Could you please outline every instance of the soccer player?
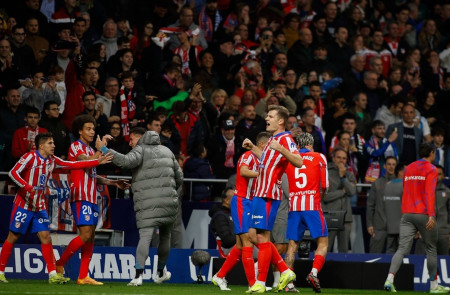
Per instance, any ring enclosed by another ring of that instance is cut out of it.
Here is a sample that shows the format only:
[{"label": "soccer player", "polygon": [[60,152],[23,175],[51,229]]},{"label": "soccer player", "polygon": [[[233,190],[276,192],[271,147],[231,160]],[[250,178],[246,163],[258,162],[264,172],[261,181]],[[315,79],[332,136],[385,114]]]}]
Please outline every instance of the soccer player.
[{"label": "soccer player", "polygon": [[[89,265],[93,252],[95,233],[95,228],[97,224],[99,215],[97,203],[97,184],[114,185],[119,188],[124,189],[130,185],[123,180],[111,180],[98,176],[95,168],[83,170],[71,170],[71,177],[72,184],[71,191],[71,207],[75,222],[79,230],[79,235],[72,239],[56,264],[57,272],[61,274],[64,272],[64,266],[74,253],[81,249],[81,261],[79,274],[77,284],[84,285],[103,285],[103,283],[96,281],[88,276]],[[68,159],[77,161],[97,159],[103,154],[99,151],[95,152],[90,146],[95,134],[95,119],[89,115],[80,115],[75,118],[73,122],[72,129],[75,134],[78,133],[79,139],[71,144],[69,151]]]},{"label": "soccer player", "polygon": [[312,269],[306,279],[316,293],[321,293],[319,280],[317,277],[324,264],[328,246],[328,230],[321,206],[321,198],[328,188],[328,174],[326,157],[322,154],[313,151],[314,139],[310,133],[302,133],[297,138],[300,151],[303,161],[303,166],[299,168],[289,165],[286,171],[289,181],[289,198],[290,202],[288,219],[287,236],[289,240],[289,244],[285,259],[288,266],[292,269],[294,265],[295,257],[299,244],[303,237],[306,227],[310,230],[311,236],[317,243]]},{"label": "soccer player", "polygon": [[260,162],[252,206],[251,214],[252,218],[249,231],[249,234],[253,244],[257,245],[259,249],[258,256],[258,276],[257,280],[250,290],[251,293],[263,293],[266,289],[266,281],[270,263],[275,264],[280,271],[281,275],[279,284],[274,291],[281,291],[290,281],[294,281],[296,277],[294,272],[290,270],[277,251],[276,247],[270,240],[270,235],[282,196],[281,183],[281,178],[289,162],[296,167],[301,167],[303,162],[295,143],[290,133],[285,131],[287,121],[289,114],[288,110],[281,106],[273,105],[268,108],[269,109],[266,119],[266,131],[272,133],[272,135],[262,152],[249,139],[245,139],[243,143],[243,147],[253,151],[256,155],[260,157]]},{"label": "soccer player", "polygon": [[[237,165],[236,182],[236,188],[231,201],[231,211],[236,237],[236,245],[232,248],[220,270],[213,276],[212,280],[213,284],[217,286],[222,290],[230,290],[227,286],[226,275],[242,257],[242,261],[245,273],[250,287],[255,283],[255,274],[253,254],[253,247],[248,234],[251,217],[252,199],[258,174],[259,159],[252,151],[248,151],[241,155]],[[256,144],[259,149],[262,150],[271,136],[269,132],[260,132],[256,139]]]},{"label": "soccer player", "polygon": [[404,256],[410,252],[414,237],[418,231],[421,235],[426,247],[427,267],[430,280],[430,293],[437,294],[449,293],[450,288],[438,285],[437,274],[437,253],[436,247],[438,239],[438,230],[436,225],[435,202],[435,193],[438,174],[436,167],[432,164],[435,158],[436,148],[430,143],[422,143],[419,148],[419,153],[420,159],[412,163],[405,168],[403,179],[402,212],[400,223],[399,247],[392,259],[387,279],[384,285],[385,290],[391,292],[396,292],[394,284],[394,278],[395,274],[401,266]]},{"label": "soccer player", "polygon": [[3,245],[0,257],[0,282],[7,283],[4,272],[14,245],[22,234],[25,234],[29,228],[32,233],[37,233],[41,242],[42,254],[47,265],[50,284],[63,284],[71,280],[56,272],[52,243],[51,242],[49,217],[45,205],[45,190],[48,179],[55,168],[76,169],[91,168],[100,164],[109,163],[112,157],[108,155],[95,160],[75,162],[64,161],[54,155],[54,151],[55,147],[53,138],[51,133],[40,133],[35,138],[35,143],[37,150],[26,153],[22,156],[9,173],[10,178],[20,187],[15,197],[11,215],[9,233],[7,238]]}]

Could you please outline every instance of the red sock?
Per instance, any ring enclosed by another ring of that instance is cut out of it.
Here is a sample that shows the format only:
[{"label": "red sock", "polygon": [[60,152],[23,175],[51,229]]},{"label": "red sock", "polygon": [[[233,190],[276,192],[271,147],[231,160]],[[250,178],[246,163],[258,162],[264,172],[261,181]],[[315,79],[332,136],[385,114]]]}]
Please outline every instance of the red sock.
[{"label": "red sock", "polygon": [[315,255],[312,267],[317,269],[318,272],[320,272],[325,262],[325,258],[321,255]]},{"label": "red sock", "polygon": [[255,282],[255,272],[253,254],[253,247],[243,247],[242,250],[242,262],[244,269],[249,285],[249,286],[253,286]]},{"label": "red sock", "polygon": [[78,236],[73,239],[72,239],[56,264],[59,266],[64,266],[67,262],[72,256],[75,253],[84,245],[84,243],[81,239],[80,236]]},{"label": "red sock", "polygon": [[54,253],[53,250],[52,244],[41,244],[41,248],[43,257],[47,265],[47,269],[49,273],[52,271],[56,270]]},{"label": "red sock", "polygon": [[89,266],[93,252],[94,244],[91,242],[87,242],[82,246],[81,251],[81,260],[79,278],[83,279],[84,278],[89,275],[88,274],[89,270]]},{"label": "red sock", "polygon": [[272,256],[271,263],[277,267],[280,272],[281,273],[282,273],[289,268],[281,256],[273,243],[270,243],[272,248]]},{"label": "red sock", "polygon": [[4,272],[7,264],[12,252],[13,246],[13,244],[9,243],[6,239],[2,247],[2,249],[0,255],[0,271]]},{"label": "red sock", "polygon": [[267,242],[265,243],[260,243],[258,244],[259,248],[258,259],[258,281],[265,282],[266,282],[268,271],[271,263],[272,255],[272,249],[271,242]]},{"label": "red sock", "polygon": [[217,274],[218,278],[224,278],[229,271],[233,268],[240,259],[241,257],[242,251],[235,246],[234,246],[228,255],[224,263],[221,268]]}]

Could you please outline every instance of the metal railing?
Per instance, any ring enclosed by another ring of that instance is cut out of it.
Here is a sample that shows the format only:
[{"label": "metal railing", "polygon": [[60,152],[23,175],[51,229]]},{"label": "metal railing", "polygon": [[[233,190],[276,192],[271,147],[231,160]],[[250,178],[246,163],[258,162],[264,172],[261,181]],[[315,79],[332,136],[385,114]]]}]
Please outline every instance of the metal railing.
[{"label": "metal railing", "polygon": [[[194,182],[210,183],[214,184],[215,183],[227,183],[229,179],[204,179],[188,178],[184,178],[184,182],[187,183],[196,183]],[[123,179],[130,180],[133,178],[130,176],[110,175],[105,176],[109,179]],[[357,183],[356,186],[361,188],[365,187],[370,188],[372,184],[362,183]],[[192,185],[190,185],[190,196],[192,202]],[[8,172],[0,172],[0,175],[8,175]],[[118,195],[118,191],[116,191],[116,199]]]}]

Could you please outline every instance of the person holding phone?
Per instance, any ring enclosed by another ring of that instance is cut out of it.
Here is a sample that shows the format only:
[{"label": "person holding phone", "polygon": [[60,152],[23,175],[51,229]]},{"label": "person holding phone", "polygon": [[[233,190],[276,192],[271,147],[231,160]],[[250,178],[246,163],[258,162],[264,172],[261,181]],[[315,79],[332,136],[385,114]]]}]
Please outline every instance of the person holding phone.
[{"label": "person holding phone", "polygon": [[[45,102],[50,101],[55,101],[59,106],[61,103],[61,99],[58,92],[56,88],[56,82],[54,79],[48,80],[44,75],[43,71],[39,70],[35,70],[32,76],[31,85],[23,91],[22,98],[23,103],[28,106],[37,108],[41,113],[44,109]],[[45,88],[42,87],[45,79],[47,82]]]}]

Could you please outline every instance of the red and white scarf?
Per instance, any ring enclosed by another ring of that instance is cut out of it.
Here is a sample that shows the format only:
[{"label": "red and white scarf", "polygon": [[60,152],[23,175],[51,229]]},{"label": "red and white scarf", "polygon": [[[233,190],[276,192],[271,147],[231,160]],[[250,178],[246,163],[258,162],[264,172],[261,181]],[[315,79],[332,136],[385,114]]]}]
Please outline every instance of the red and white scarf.
[{"label": "red and white scarf", "polygon": [[129,141],[129,135],[130,133],[129,124],[134,118],[136,111],[136,106],[132,98],[133,89],[129,89],[127,96],[125,96],[125,88],[123,85],[120,90],[121,113],[121,122],[123,130],[123,135],[126,141]]},{"label": "red and white scarf", "polygon": [[233,161],[235,151],[234,138],[231,140],[227,140],[225,137],[225,140],[227,145],[225,153],[225,159],[224,166],[228,168],[233,168],[235,167]]}]

